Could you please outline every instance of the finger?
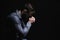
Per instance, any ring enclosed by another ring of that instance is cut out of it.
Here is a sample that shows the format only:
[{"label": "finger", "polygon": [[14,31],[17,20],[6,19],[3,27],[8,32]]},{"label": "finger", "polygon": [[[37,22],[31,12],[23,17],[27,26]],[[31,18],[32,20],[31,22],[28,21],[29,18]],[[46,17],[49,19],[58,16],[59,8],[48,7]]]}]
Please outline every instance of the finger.
[{"label": "finger", "polygon": [[32,18],[36,19],[35,18],[35,17],[32,16]]}]

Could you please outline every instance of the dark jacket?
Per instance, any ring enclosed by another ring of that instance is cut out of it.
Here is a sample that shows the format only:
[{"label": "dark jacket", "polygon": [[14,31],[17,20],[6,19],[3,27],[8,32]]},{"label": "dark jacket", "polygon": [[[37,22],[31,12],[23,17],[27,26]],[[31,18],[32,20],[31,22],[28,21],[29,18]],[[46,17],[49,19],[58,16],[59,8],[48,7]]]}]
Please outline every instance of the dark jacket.
[{"label": "dark jacket", "polygon": [[[23,21],[22,22],[21,18],[22,20],[21,13],[18,13],[18,9],[17,11],[10,14],[10,16],[9,14],[7,18],[8,20],[8,24],[7,22],[8,26],[7,25],[8,29],[8,36],[7,34],[8,40],[14,39],[12,40],[16,39],[15,40],[19,38],[20,39],[26,36],[29,31],[30,27],[31,27],[31,23],[29,22],[27,22],[26,26]],[[22,28],[22,24],[23,22],[23,26]],[[23,27],[24,27],[24,28],[23,29]]]}]

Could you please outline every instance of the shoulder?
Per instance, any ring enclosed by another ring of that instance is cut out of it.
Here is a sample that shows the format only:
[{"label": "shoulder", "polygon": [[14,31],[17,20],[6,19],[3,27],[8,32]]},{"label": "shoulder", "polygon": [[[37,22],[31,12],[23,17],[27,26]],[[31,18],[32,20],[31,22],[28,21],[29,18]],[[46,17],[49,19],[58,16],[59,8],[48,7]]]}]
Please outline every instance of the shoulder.
[{"label": "shoulder", "polygon": [[13,12],[11,13],[6,17],[9,17],[16,16],[16,12]]},{"label": "shoulder", "polygon": [[11,16],[16,16],[16,12],[14,12],[9,15]]}]

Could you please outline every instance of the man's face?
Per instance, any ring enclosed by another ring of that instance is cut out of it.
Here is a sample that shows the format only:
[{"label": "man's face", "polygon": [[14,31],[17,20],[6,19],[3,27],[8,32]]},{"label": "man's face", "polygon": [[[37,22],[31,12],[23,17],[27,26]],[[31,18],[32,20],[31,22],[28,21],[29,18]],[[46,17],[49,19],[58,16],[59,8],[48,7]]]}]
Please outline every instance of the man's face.
[{"label": "man's face", "polygon": [[27,13],[27,9],[23,9],[22,14],[23,14]]},{"label": "man's face", "polygon": [[28,15],[29,17],[28,13],[28,10],[26,9],[25,8],[22,12],[22,16],[21,14],[23,21],[27,22],[28,20]]}]

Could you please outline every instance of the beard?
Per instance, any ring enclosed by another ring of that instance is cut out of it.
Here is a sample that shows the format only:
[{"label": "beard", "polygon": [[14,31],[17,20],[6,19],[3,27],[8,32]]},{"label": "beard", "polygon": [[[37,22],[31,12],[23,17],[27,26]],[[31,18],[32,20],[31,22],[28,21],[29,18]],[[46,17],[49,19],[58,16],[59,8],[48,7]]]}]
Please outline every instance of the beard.
[{"label": "beard", "polygon": [[29,19],[29,15],[26,13],[25,13],[21,15],[22,19],[26,25],[26,23],[27,23]]}]

